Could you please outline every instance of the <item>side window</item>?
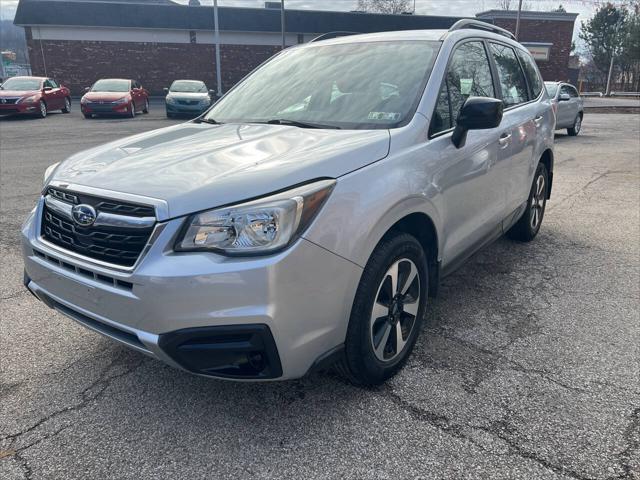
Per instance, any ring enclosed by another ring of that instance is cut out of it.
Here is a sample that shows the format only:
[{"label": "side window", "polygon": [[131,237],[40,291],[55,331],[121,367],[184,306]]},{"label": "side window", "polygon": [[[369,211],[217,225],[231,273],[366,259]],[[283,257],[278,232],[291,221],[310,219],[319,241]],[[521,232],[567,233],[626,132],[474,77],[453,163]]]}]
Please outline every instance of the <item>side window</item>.
[{"label": "side window", "polygon": [[560,89],[560,95],[566,94],[570,96],[571,96],[571,88],[567,85],[562,85]]},{"label": "side window", "polygon": [[478,41],[470,41],[458,46],[451,56],[446,76],[438,96],[438,101],[435,108],[430,128],[430,134],[434,134],[454,127],[459,113],[468,96],[495,97],[490,66],[483,43]]},{"label": "side window", "polygon": [[578,92],[577,91],[573,86],[569,86],[568,88],[569,90],[569,94],[571,97],[578,98],[579,96]]},{"label": "side window", "polygon": [[57,82],[53,79],[48,79],[48,80],[50,84],[53,88],[59,88],[59,86]]},{"label": "side window", "polygon": [[537,69],[533,59],[529,53],[521,50],[516,50],[518,58],[519,58],[530,87],[533,98],[537,98],[543,87],[543,82]]},{"label": "side window", "polygon": [[528,96],[526,82],[521,68],[514,51],[512,48],[501,44],[491,43],[491,51],[496,63],[502,92],[502,99],[506,107],[508,107],[528,101]]},{"label": "side window", "polygon": [[54,84],[55,83],[51,81],[53,80],[48,79],[44,81],[43,86],[43,87],[47,88],[46,87],[56,88]]}]

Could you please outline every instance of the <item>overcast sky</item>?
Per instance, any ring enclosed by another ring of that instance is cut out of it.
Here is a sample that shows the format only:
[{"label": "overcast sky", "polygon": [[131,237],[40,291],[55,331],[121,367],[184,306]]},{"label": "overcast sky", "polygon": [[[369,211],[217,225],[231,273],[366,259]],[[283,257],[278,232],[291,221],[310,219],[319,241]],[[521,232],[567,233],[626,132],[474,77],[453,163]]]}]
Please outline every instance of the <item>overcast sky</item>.
[{"label": "overcast sky", "polygon": [[[498,4],[497,0],[415,0],[416,14],[431,15],[472,16],[481,11],[496,8]],[[576,35],[581,20],[585,20],[592,15],[600,1],[596,0],[525,0],[525,3],[535,10],[550,10],[562,4],[568,12],[580,13],[576,24]],[[347,11],[355,9],[358,0],[285,0],[285,7],[293,9],[305,9]],[[264,0],[219,0],[219,6],[264,7]],[[12,19],[19,0],[0,0],[0,17]],[[201,0],[202,4],[212,4],[214,0]],[[185,5],[189,0],[174,0]],[[517,0],[512,0],[513,4],[517,5]],[[619,0],[614,3],[621,3]]]}]

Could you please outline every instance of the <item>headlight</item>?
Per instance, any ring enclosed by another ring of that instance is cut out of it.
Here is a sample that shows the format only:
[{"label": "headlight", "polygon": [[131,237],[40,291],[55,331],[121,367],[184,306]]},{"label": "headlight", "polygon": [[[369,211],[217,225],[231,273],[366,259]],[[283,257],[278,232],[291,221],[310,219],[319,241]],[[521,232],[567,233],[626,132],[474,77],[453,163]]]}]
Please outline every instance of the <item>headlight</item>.
[{"label": "headlight", "polygon": [[123,104],[129,102],[129,98],[128,97],[125,97],[121,98],[112,102],[114,104]]},{"label": "headlight", "polygon": [[90,102],[90,100],[85,97],[87,96],[83,96],[80,101],[82,103],[80,104],[85,104]]},{"label": "headlight", "polygon": [[189,217],[175,246],[176,251],[212,250],[229,255],[245,255],[268,254],[286,247],[307,227],[320,209],[335,185],[335,180],[323,180],[262,199],[233,206],[210,210],[193,215]]},{"label": "headlight", "polygon": [[175,99],[173,97],[169,96],[167,96],[166,99],[166,103],[169,104],[175,104]]},{"label": "headlight", "polygon": [[57,167],[59,166],[60,162],[57,162],[53,164],[46,168],[44,175],[43,181],[43,185],[46,185],[47,182],[54,172]]},{"label": "headlight", "polygon": [[31,95],[33,96],[25,97],[20,99],[15,103],[33,103],[37,101],[37,95]]}]

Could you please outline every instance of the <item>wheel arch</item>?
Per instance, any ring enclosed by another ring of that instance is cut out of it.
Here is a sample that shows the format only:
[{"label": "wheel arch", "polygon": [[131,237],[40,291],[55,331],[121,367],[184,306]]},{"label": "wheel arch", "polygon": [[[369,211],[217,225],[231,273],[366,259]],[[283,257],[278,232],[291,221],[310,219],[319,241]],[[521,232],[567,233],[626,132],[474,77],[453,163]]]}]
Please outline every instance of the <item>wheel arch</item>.
[{"label": "wheel arch", "polygon": [[429,296],[434,297],[437,295],[439,279],[439,253],[438,232],[434,222],[430,216],[423,212],[413,212],[397,220],[386,232],[378,244],[386,237],[391,234],[398,233],[406,233],[415,237],[420,243],[424,251],[427,258],[429,278]]},{"label": "wheel arch", "polygon": [[539,162],[544,164],[547,170],[548,174],[548,183],[549,183],[547,191],[547,199],[551,198],[550,197],[553,183],[553,176],[554,158],[553,151],[548,147],[542,154],[540,158]]}]

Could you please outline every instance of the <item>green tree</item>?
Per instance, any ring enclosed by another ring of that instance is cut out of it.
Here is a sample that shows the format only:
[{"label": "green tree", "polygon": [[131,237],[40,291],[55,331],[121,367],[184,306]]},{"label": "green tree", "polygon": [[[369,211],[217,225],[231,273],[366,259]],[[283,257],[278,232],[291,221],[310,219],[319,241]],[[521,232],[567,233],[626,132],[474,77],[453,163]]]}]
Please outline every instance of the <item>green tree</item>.
[{"label": "green tree", "polygon": [[581,31],[579,36],[586,44],[597,68],[604,72],[608,71],[611,59],[615,55],[619,55],[622,47],[627,21],[628,11],[623,7],[617,7],[611,3],[607,3],[598,9],[595,15],[587,21],[581,23]]}]

